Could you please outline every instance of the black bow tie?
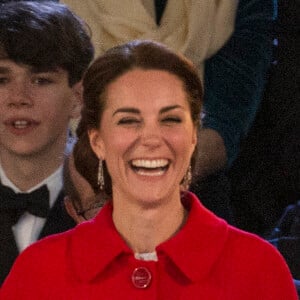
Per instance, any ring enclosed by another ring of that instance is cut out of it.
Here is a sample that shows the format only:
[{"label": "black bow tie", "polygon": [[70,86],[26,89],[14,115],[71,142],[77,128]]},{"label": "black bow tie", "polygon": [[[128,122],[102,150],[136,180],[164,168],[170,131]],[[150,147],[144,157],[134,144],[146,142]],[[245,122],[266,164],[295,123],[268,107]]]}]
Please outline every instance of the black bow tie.
[{"label": "black bow tie", "polygon": [[15,214],[16,220],[17,222],[18,217],[22,215],[26,210],[30,213],[39,217],[46,218],[48,214],[49,208],[49,193],[48,189],[46,185],[44,185],[38,189],[30,193],[15,193],[11,188],[4,186],[0,184],[0,210],[5,212],[6,211]]}]

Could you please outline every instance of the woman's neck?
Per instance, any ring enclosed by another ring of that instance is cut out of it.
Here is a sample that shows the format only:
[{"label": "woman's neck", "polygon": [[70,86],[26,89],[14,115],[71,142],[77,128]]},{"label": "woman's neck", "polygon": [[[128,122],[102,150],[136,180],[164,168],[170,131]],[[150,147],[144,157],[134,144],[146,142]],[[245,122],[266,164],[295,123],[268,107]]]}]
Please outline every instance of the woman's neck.
[{"label": "woman's neck", "polygon": [[185,222],[187,216],[187,212],[182,205],[179,196],[177,201],[155,206],[150,208],[148,207],[128,205],[127,201],[125,205],[118,205],[114,200],[113,221],[118,231],[127,243],[130,248],[136,253],[147,253],[154,252],[158,245],[167,240],[178,232]]}]

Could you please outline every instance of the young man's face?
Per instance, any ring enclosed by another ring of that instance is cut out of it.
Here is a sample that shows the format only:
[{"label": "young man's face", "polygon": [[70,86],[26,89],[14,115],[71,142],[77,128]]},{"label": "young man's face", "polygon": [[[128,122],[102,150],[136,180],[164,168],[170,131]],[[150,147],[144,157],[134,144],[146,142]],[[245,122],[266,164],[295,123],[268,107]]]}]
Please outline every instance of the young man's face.
[{"label": "young man's face", "polygon": [[49,154],[49,161],[53,155],[61,155],[61,153],[57,153],[58,149],[62,149],[66,141],[66,132],[70,118],[79,116],[81,103],[80,98],[80,83],[70,87],[68,83],[68,73],[64,70],[60,68],[53,70],[38,70],[26,65],[17,64],[8,59],[0,59],[0,153],[12,156],[28,157],[45,153]]}]

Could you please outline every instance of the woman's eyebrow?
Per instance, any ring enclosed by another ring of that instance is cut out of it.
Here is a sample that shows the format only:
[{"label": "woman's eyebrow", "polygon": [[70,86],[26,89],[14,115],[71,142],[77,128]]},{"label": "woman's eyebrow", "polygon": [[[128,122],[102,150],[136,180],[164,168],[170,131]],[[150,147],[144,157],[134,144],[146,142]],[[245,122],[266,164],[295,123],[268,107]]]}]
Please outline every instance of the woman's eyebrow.
[{"label": "woman's eyebrow", "polygon": [[178,109],[183,109],[183,107],[179,105],[173,105],[171,106],[164,107],[160,110],[160,114],[166,113],[167,112],[171,110],[177,109],[180,108]]},{"label": "woman's eyebrow", "polygon": [[132,107],[122,107],[124,108],[120,108],[115,111],[114,110],[113,116],[117,114],[118,113],[129,113],[140,114],[140,110]]},{"label": "woman's eyebrow", "polygon": [[[140,110],[136,108],[130,107],[122,107],[124,108],[120,108],[115,111],[114,110],[113,116],[117,114],[118,113],[127,113],[140,114]],[[182,109],[183,107],[179,105],[173,105],[171,106],[163,107],[160,111],[159,113],[162,114],[167,112],[171,110],[178,109]]]}]

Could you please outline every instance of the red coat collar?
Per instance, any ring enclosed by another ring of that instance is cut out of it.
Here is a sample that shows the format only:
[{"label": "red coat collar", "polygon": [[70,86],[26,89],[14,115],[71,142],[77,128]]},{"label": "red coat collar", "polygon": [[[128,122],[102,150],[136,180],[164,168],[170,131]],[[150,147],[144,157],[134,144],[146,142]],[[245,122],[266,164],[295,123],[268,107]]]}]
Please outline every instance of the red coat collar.
[{"label": "red coat collar", "polygon": [[[228,232],[228,224],[223,220],[218,218],[204,207],[193,193],[187,193],[184,197],[184,204],[190,211],[187,222],[179,232],[172,238],[157,247],[158,259],[162,256],[167,256],[177,267],[188,278],[192,281],[198,281],[206,277],[217,261],[221,254],[227,238]],[[83,281],[88,281],[92,280],[104,270],[114,259],[120,255],[133,255],[132,251],[126,244],[116,230],[112,220],[112,205],[108,202],[102,209],[95,219],[84,223],[76,227],[71,236],[69,247],[69,263],[71,266],[71,271]]]}]

